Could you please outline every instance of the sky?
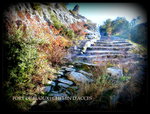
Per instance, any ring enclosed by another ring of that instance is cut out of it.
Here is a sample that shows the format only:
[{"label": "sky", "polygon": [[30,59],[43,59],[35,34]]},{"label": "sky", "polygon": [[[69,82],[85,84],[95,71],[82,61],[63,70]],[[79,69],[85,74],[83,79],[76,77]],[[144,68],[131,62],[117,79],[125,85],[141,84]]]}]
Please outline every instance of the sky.
[{"label": "sky", "polygon": [[79,9],[79,14],[80,14],[91,20],[93,22],[99,24],[97,25],[102,25],[105,20],[109,18],[113,20],[117,18],[118,17],[124,17],[129,21],[133,20],[131,19],[138,17],[136,16],[141,16],[141,22],[138,23],[146,22],[147,21],[146,16],[145,10],[140,5],[131,3],[69,3],[67,6],[67,8],[72,10],[76,4],[78,4],[80,8]]}]

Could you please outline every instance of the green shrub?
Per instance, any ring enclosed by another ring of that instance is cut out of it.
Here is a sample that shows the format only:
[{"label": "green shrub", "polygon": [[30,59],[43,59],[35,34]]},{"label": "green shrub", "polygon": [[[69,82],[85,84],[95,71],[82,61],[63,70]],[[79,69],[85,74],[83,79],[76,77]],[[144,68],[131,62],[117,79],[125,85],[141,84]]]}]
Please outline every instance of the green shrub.
[{"label": "green shrub", "polygon": [[35,71],[35,63],[37,56],[36,44],[33,43],[32,38],[25,38],[23,37],[23,33],[20,29],[16,30],[15,31],[15,27],[14,29],[15,33],[13,35],[9,35],[8,38],[8,40],[6,42],[6,49],[8,53],[7,54],[8,68],[8,72],[9,80],[8,78],[9,83],[7,86],[9,87],[8,91],[14,95],[25,95],[29,94],[28,91],[30,88],[31,76]]},{"label": "green shrub", "polygon": [[62,28],[61,34],[64,36],[66,36],[70,38],[70,39],[74,39],[75,35],[74,31],[68,28],[64,25],[61,26]]},{"label": "green shrub", "polygon": [[55,14],[49,9],[48,11],[51,17],[51,19],[55,28],[58,29],[62,28],[61,33],[63,36],[67,36],[71,39],[73,39],[75,35],[74,31],[70,29],[69,30],[66,26],[65,28],[65,25],[64,25],[60,22]]},{"label": "green shrub", "polygon": [[147,45],[147,43],[148,39],[147,41],[148,37],[147,38],[148,30],[148,24],[146,23],[141,23],[143,24],[138,24],[132,28],[131,29],[130,33],[131,35],[130,39],[132,39],[130,40],[141,45],[145,47],[146,49]]},{"label": "green shrub", "polygon": [[129,81],[130,78],[131,80],[131,76],[123,76],[119,78],[119,80],[124,82]]},{"label": "green shrub", "polygon": [[33,9],[38,11],[38,12],[41,16],[42,7],[41,9],[40,3],[34,3],[33,5]]},{"label": "green shrub", "polygon": [[147,55],[147,48],[146,48],[143,46],[139,44],[133,42],[129,40],[128,41],[132,44],[133,44],[134,47],[130,50],[131,53],[143,55]]},{"label": "green shrub", "polygon": [[72,30],[67,30],[66,34],[69,38],[73,39],[75,34],[74,35],[74,31]]},{"label": "green shrub", "polygon": [[49,9],[49,14],[50,12],[51,19],[53,23],[55,28],[58,29],[60,29],[62,27],[62,23],[61,23],[53,12]]},{"label": "green shrub", "polygon": [[60,33],[61,33],[62,36],[65,36],[67,32],[68,29],[67,28],[65,25],[62,25],[62,29]]},{"label": "green shrub", "polygon": [[53,20],[54,26],[56,29],[60,29],[61,27],[61,23],[57,20]]}]

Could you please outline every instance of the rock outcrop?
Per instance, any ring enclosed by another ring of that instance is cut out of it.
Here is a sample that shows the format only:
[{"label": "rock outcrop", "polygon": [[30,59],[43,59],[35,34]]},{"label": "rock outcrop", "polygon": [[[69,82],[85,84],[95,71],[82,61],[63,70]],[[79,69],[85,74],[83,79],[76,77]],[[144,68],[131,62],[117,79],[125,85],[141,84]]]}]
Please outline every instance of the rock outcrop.
[{"label": "rock outcrop", "polygon": [[107,68],[107,71],[106,71],[108,75],[118,78],[122,76],[123,76],[123,72],[122,69],[115,67],[111,67]]},{"label": "rock outcrop", "polygon": [[74,72],[75,71],[71,72],[68,74],[67,75],[68,79],[72,80],[72,81],[84,83],[88,82],[92,82],[94,80],[89,79],[84,75],[82,73]]},{"label": "rock outcrop", "polygon": [[[89,32],[85,31],[87,29],[85,25],[89,25],[90,27],[90,28],[94,28],[94,27],[91,23],[91,25],[87,22],[87,18],[84,17],[79,14],[75,15],[72,15],[72,12],[67,9],[64,3],[46,3],[48,4],[40,3],[19,3],[9,7],[8,10],[5,11],[5,20],[7,25],[9,26],[9,25],[14,23],[15,24],[19,27],[19,26],[23,25],[23,27],[24,31],[29,30],[27,29],[32,30],[32,33],[31,33],[34,38],[34,36],[37,37],[39,32],[39,31],[43,30],[47,33],[52,35],[55,37],[62,31],[61,29],[62,27],[66,29],[66,28],[70,29],[79,34],[84,35]],[[73,11],[78,11],[79,9],[78,4]],[[91,29],[90,30],[90,31],[94,32],[96,32]]]},{"label": "rock outcrop", "polygon": [[77,12],[78,14],[79,9],[79,5],[78,4],[74,7],[73,11]]}]

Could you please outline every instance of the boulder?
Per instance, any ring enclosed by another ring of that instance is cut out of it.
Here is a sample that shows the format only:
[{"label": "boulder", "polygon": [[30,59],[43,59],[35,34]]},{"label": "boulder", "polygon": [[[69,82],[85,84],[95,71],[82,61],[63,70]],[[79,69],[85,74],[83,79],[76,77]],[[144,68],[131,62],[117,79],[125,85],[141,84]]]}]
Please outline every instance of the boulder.
[{"label": "boulder", "polygon": [[74,8],[73,11],[78,12],[79,10],[79,5],[78,4],[76,5],[75,6]]},{"label": "boulder", "polygon": [[77,50],[77,46],[76,45],[72,48],[75,50]]},{"label": "boulder", "polygon": [[71,86],[68,85],[63,83],[58,83],[58,86],[61,87],[67,88]]},{"label": "boulder", "polygon": [[58,74],[60,75],[57,75],[58,78],[62,77],[62,75]]},{"label": "boulder", "polygon": [[123,76],[123,70],[119,68],[115,67],[109,67],[109,69],[108,67],[106,71],[107,73],[107,74],[112,76],[115,77],[119,77]]},{"label": "boulder", "polygon": [[51,91],[51,93],[58,94],[58,91]]},{"label": "boulder", "polygon": [[72,65],[67,66],[70,68],[71,68],[75,67]]},{"label": "boulder", "polygon": [[93,43],[97,41],[97,39],[92,39],[88,41],[87,41],[83,47],[82,52],[85,53],[88,47],[89,47],[93,44],[95,44]]},{"label": "boulder", "polygon": [[70,72],[75,71],[77,70],[73,68],[66,68],[66,71]]},{"label": "boulder", "polygon": [[66,94],[68,95],[72,95],[70,91],[66,90]]},{"label": "boulder", "polygon": [[94,80],[90,79],[81,73],[72,71],[73,72],[68,73],[67,75],[68,79],[74,81],[75,82],[79,82],[83,83],[92,82]]},{"label": "boulder", "polygon": [[60,71],[58,71],[57,74],[62,75],[64,75],[64,72]]},{"label": "boulder", "polygon": [[51,86],[45,86],[44,88],[44,92],[50,92],[51,88]]},{"label": "boulder", "polygon": [[64,70],[69,67],[63,66],[60,68]]},{"label": "boulder", "polygon": [[66,72],[64,71],[66,70],[62,69],[57,72]]},{"label": "boulder", "polygon": [[58,81],[62,83],[69,84],[67,85],[72,85],[73,83],[73,82],[63,78],[59,78]]},{"label": "boulder", "polygon": [[84,75],[86,75],[91,77],[94,76],[90,73],[86,72],[82,70],[78,71]]},{"label": "boulder", "polygon": [[68,88],[71,88],[69,89],[77,90],[80,88],[76,86],[72,86]]}]

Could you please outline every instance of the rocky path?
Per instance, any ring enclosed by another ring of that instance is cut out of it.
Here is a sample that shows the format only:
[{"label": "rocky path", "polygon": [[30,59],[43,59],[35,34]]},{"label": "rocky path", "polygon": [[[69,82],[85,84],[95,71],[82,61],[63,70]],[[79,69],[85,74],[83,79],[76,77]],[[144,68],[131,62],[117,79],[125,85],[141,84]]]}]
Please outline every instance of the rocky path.
[{"label": "rocky path", "polygon": [[[122,62],[125,64],[129,62],[132,64],[131,60],[134,61],[135,59],[131,53],[129,53],[129,50],[133,48],[132,43],[131,45],[128,41],[121,39],[107,39],[95,40],[95,38],[92,42],[92,44],[89,40],[87,43],[84,43],[82,48],[80,50],[79,48],[76,50],[81,51],[74,54],[76,55],[74,56],[75,60],[72,62],[77,63],[79,63],[91,65],[93,66],[98,65],[98,66],[103,62],[111,61],[112,62],[118,62],[118,63]],[[77,93],[80,88],[80,85],[86,83],[94,83],[93,76],[93,74],[86,72],[82,70],[77,69],[75,66],[71,65],[65,65],[67,66],[62,66],[60,70],[57,72],[56,77],[54,80],[49,80],[45,86],[41,88],[41,91],[43,91],[44,95],[51,97],[69,97],[73,96]],[[123,76],[123,70],[115,67],[109,67],[111,68],[107,68],[107,73],[111,75],[112,76],[119,76],[117,77]],[[46,104],[49,102],[47,100],[43,100],[38,103],[38,101],[33,101],[32,106],[37,105],[41,106],[42,105]],[[61,99],[57,101],[64,101]],[[84,54],[82,50],[82,49],[84,49]],[[83,47],[85,46],[86,48]]]},{"label": "rocky path", "polygon": [[113,61],[119,61],[127,59],[131,56],[128,52],[131,48],[132,50],[132,44],[131,44],[127,41],[123,39],[104,39],[100,40],[97,40],[93,45],[92,43],[90,47],[88,47],[84,54],[80,54],[76,56],[76,60],[82,62],[90,63],[92,64],[96,64],[101,63],[101,62],[110,60]]},{"label": "rocky path", "polygon": [[[92,74],[84,71],[82,70],[80,70],[76,69],[73,65],[69,65],[67,66],[62,66],[60,70],[55,74],[56,78],[53,80],[49,80],[45,86],[44,85],[41,89],[40,87],[42,93],[44,93],[43,96],[47,96],[52,98],[56,98],[55,100],[60,102],[65,100],[67,100],[62,98],[65,98],[70,97],[75,95],[77,92],[79,88],[79,87],[82,84],[95,82],[94,81],[91,77],[92,77]],[[44,105],[48,103],[48,100],[43,100],[39,101],[37,100],[38,101],[33,101],[31,105],[31,106],[35,106],[36,105],[40,106]]]}]

